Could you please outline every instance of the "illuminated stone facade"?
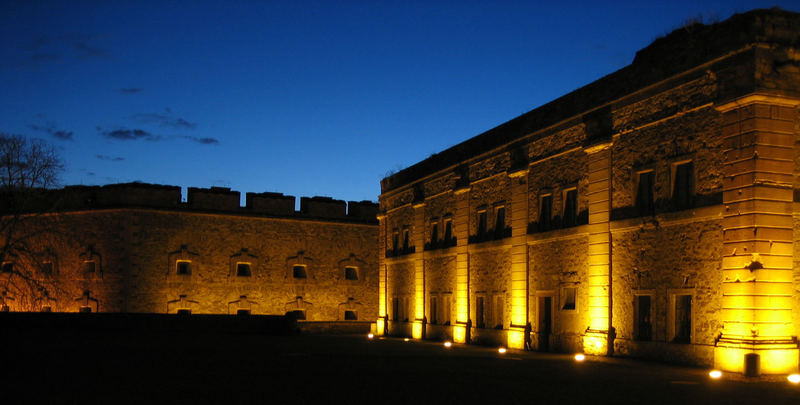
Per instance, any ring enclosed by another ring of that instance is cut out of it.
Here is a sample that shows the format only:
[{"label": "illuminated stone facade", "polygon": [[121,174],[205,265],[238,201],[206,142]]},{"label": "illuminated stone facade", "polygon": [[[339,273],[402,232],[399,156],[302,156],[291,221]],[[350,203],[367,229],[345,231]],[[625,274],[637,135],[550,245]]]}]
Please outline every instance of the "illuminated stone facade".
[{"label": "illuminated stone facade", "polygon": [[776,10],[758,10],[710,26],[699,24],[681,28],[638,52],[631,65],[382,180],[380,231],[379,332],[390,334],[523,347],[528,337],[534,349],[657,358],[747,372],[744,355],[758,353],[762,373],[784,373],[798,369],[797,332],[800,328],[800,274],[799,233],[800,115],[800,14]]},{"label": "illuminated stone facade", "polygon": [[222,188],[188,189],[187,202],[182,203],[180,187],[139,184],[133,183],[94,187],[70,187],[54,192],[47,198],[59,201],[58,214],[28,216],[19,222],[35,235],[26,241],[25,249],[7,254],[1,278],[3,309],[13,311],[106,312],[230,314],[244,313],[281,315],[295,311],[309,321],[373,321],[377,312],[377,237],[376,204],[368,202],[345,202],[322,197],[301,198],[301,211],[295,212],[295,197],[272,193],[246,194],[246,207],[240,207],[240,193]]}]

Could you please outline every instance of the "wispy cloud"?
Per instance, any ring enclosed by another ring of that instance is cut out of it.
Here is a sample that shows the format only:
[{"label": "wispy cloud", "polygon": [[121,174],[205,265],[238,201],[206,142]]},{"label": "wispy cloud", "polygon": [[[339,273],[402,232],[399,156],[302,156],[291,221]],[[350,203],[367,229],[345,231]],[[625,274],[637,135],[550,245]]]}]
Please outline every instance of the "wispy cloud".
[{"label": "wispy cloud", "polygon": [[94,156],[100,160],[116,162],[125,160],[125,158],[121,157],[113,157],[105,155],[98,154]]},{"label": "wispy cloud", "polygon": [[137,94],[142,92],[144,90],[141,88],[122,88],[118,89],[118,91],[123,94]]},{"label": "wispy cloud", "polygon": [[178,138],[184,139],[201,144],[208,145],[217,145],[220,143],[218,139],[209,137],[204,137],[184,136],[178,136]]},{"label": "wispy cloud", "polygon": [[96,46],[94,46],[82,41],[78,42],[74,42],[73,46],[78,56],[83,58],[98,57],[103,58],[109,56],[106,51]]},{"label": "wispy cloud", "polygon": [[12,59],[3,61],[3,65],[11,67],[23,68],[28,67],[40,67],[44,65],[59,62],[71,55],[79,59],[98,59],[111,57],[110,53],[100,45],[104,37],[100,35],[90,34],[69,33],[55,36],[39,36],[28,40],[21,34],[16,45],[17,52]]},{"label": "wispy cloud", "polygon": [[100,127],[96,127],[97,131],[102,135],[107,138],[115,140],[128,141],[142,140],[153,141],[158,141],[162,139],[162,137],[148,132],[141,129],[131,129],[123,128],[111,130],[106,130]]},{"label": "wispy cloud", "polygon": [[173,115],[171,109],[165,109],[164,113],[142,113],[133,115],[133,119],[141,123],[156,125],[163,128],[169,128],[185,130],[191,130],[197,128],[197,123],[191,122],[183,118],[177,117]]},{"label": "wispy cloud", "polygon": [[57,139],[61,140],[70,141],[74,140],[73,137],[73,132],[60,129],[57,128],[54,122],[48,122],[43,125],[35,124],[31,124],[27,127],[36,131],[47,133]]}]

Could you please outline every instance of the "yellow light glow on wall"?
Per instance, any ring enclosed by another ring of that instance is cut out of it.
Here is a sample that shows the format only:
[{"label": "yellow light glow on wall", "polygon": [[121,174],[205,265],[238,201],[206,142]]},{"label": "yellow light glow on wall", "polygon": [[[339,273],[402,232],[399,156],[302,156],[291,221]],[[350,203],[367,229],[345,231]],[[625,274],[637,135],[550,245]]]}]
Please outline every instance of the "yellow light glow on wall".
[{"label": "yellow light glow on wall", "polygon": [[714,353],[715,367],[722,370],[740,373],[745,373],[745,354],[754,353],[760,355],[760,371],[764,374],[786,374],[793,373],[798,371],[798,352],[797,348],[790,345],[780,345],[782,348],[777,345],[770,345],[771,347],[767,346],[761,350],[755,350],[751,348],[740,348],[724,346],[717,346]]},{"label": "yellow light glow on wall", "polygon": [[464,325],[454,325],[453,328],[453,340],[457,343],[466,343],[466,329]]},{"label": "yellow light glow on wall", "polygon": [[383,319],[379,319],[376,323],[376,334],[379,335],[383,335],[385,334],[384,325],[384,321]]},{"label": "yellow light glow on wall", "polygon": [[416,339],[421,339],[422,337],[422,323],[416,321],[412,323],[412,337]]},{"label": "yellow light glow on wall", "polygon": [[607,355],[607,336],[605,333],[587,332],[583,340],[583,349],[584,353],[594,355]]},{"label": "yellow light glow on wall", "polygon": [[509,348],[518,349],[524,349],[524,340],[525,342],[524,330],[517,328],[511,328],[508,332],[507,337],[508,335],[508,340],[507,344]]}]

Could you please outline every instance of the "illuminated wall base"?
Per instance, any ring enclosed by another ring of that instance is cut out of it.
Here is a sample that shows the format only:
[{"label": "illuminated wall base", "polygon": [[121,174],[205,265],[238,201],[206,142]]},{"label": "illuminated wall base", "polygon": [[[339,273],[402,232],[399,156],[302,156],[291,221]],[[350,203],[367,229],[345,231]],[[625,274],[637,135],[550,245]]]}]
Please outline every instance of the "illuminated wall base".
[{"label": "illuminated wall base", "polygon": [[423,335],[422,330],[423,326],[421,322],[417,321],[414,321],[412,325],[412,337],[415,339],[421,339]]},{"label": "illuminated wall base", "polygon": [[608,335],[606,331],[596,331],[588,330],[583,338],[583,349],[584,353],[594,355],[606,355],[608,352]]},{"label": "illuminated wall base", "polygon": [[517,349],[524,349],[525,336],[524,329],[518,328],[512,328],[507,332],[507,344],[508,348]]},{"label": "illuminated wall base", "polygon": [[454,342],[459,343],[466,343],[466,329],[465,325],[460,325],[458,324],[453,326],[453,338]]},{"label": "illuminated wall base", "polygon": [[760,370],[762,374],[788,374],[797,372],[799,359],[797,345],[793,343],[755,344],[742,343],[736,344],[732,342],[722,343],[715,348],[714,357],[715,368],[726,371],[741,373],[745,373],[745,355],[749,353],[754,353],[760,355]]},{"label": "illuminated wall base", "polygon": [[384,335],[386,334],[385,325],[385,318],[380,316],[376,322],[375,330],[376,330],[375,334],[378,335]]}]

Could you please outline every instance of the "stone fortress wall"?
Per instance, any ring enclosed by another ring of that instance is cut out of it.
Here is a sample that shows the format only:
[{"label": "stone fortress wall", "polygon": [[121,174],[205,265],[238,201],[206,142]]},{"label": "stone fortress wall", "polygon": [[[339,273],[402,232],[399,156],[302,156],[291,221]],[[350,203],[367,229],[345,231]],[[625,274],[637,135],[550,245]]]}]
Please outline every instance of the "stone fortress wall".
[{"label": "stone fortress wall", "polygon": [[529,338],[534,349],[648,357],[745,371],[745,354],[758,355],[763,373],[782,373],[798,370],[797,331],[800,326],[800,268],[796,263],[800,154],[797,144],[800,134],[800,14],[776,10],[756,10],[713,25],[684,26],[639,52],[631,65],[382,180],[380,234],[379,331],[387,334],[523,347]]},{"label": "stone fortress wall", "polygon": [[181,202],[180,187],[130,183],[101,186],[73,186],[49,192],[43,201],[56,202],[56,211],[25,217],[23,224],[34,236],[27,241],[26,252],[8,255],[0,278],[3,309],[13,311],[108,312],[234,314],[240,313],[281,315],[294,311],[309,321],[374,320],[377,310],[376,204],[367,201],[347,202],[326,197],[301,198],[300,211],[295,211],[295,197],[274,193],[246,193],[246,206],[240,207],[240,193],[226,188],[188,188],[187,202]]}]

